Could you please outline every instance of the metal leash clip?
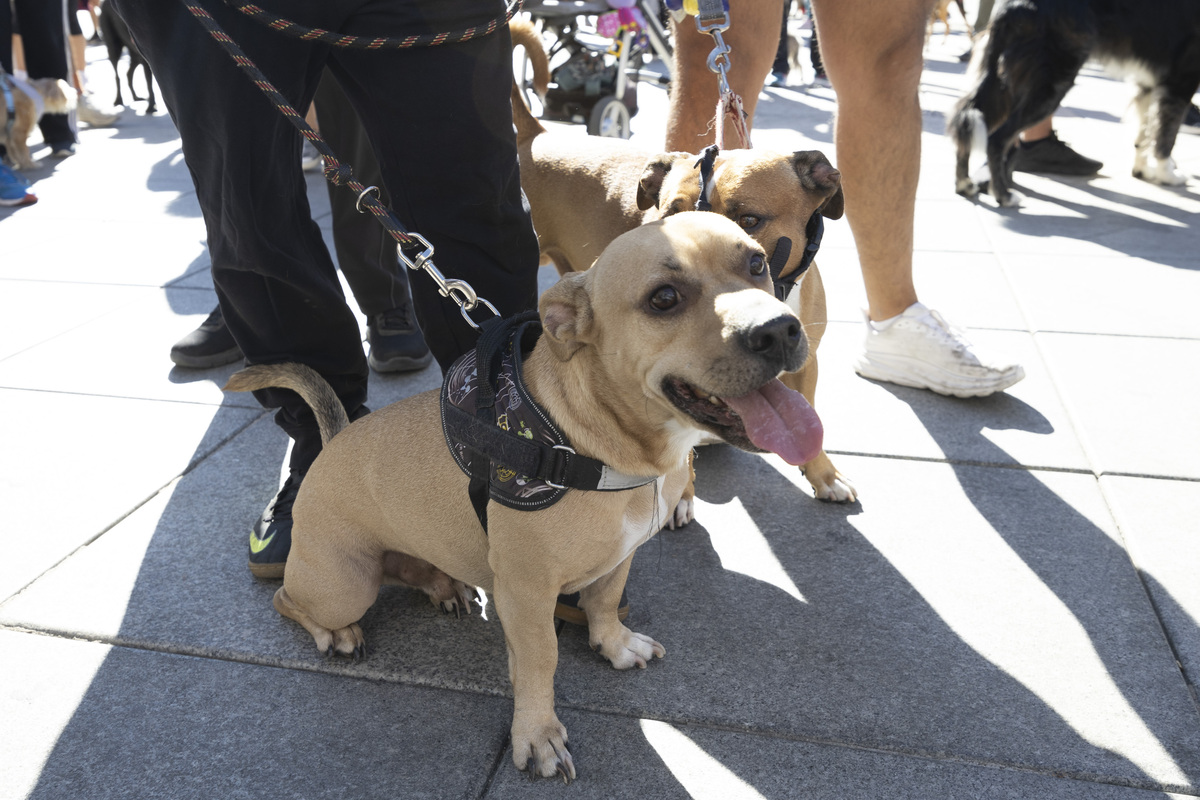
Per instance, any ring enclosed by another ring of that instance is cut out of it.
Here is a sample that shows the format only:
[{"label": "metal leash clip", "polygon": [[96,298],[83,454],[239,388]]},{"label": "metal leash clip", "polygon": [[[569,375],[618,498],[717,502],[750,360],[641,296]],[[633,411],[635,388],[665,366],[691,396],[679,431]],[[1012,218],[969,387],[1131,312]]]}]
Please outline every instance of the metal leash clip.
[{"label": "metal leash clip", "polygon": [[457,304],[464,319],[473,329],[477,330],[481,327],[468,314],[481,304],[491,311],[494,316],[501,316],[499,312],[489,301],[479,296],[470,284],[460,279],[447,279],[431,261],[435,248],[420,234],[408,233],[408,237],[420,243],[425,249],[413,258],[409,257],[402,245],[397,245],[397,253],[400,260],[411,270],[423,270],[433,279],[441,296],[452,300]]}]

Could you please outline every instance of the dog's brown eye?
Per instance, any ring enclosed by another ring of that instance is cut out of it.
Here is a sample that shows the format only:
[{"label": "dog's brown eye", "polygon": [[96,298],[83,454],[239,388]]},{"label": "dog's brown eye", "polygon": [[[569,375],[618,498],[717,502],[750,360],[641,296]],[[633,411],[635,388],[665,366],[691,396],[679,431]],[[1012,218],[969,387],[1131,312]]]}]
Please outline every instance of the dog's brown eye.
[{"label": "dog's brown eye", "polygon": [[738,218],[737,222],[742,229],[746,231],[752,231],[759,227],[763,219],[755,215],[743,215]]},{"label": "dog's brown eye", "polygon": [[765,272],[766,266],[766,261],[764,256],[760,254],[755,254],[750,257],[749,268],[751,274],[756,276],[761,275]]},{"label": "dog's brown eye", "polygon": [[661,311],[668,310],[678,304],[679,300],[679,295],[675,288],[670,286],[662,286],[655,290],[651,296],[649,301],[651,306],[655,309]]}]

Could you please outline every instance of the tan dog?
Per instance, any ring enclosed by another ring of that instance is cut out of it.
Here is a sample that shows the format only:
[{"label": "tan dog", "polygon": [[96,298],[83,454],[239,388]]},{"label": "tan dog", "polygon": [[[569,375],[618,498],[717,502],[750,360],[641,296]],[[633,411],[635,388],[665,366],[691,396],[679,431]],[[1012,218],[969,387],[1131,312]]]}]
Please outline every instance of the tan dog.
[{"label": "tan dog", "polygon": [[[531,114],[514,86],[513,105],[523,190],[527,196],[543,257],[553,260],[560,273],[587,269],[611,240],[641,224],[695,208],[700,192],[698,156],[684,152],[651,153],[622,140],[548,132]],[[792,243],[792,251],[780,274],[786,279],[798,269],[807,242],[806,227],[815,210],[830,219],[840,219],[845,208],[839,173],[818,150],[785,154],[762,150],[730,150],[718,154],[708,194],[713,211],[736,222],[772,255],[785,235]],[[809,359],[798,372],[782,379],[813,403],[818,373],[816,353],[827,323],[825,294],[819,272],[814,262],[788,300],[803,322],[809,339]],[[823,452],[801,467],[819,499],[841,502],[854,502],[858,492]],[[533,27],[515,18],[510,24],[514,42],[524,47],[534,67],[535,87],[545,85],[547,68],[540,38]]]},{"label": "tan dog", "polygon": [[974,32],[966,13],[963,0],[937,0],[931,15],[928,27],[927,39],[933,36],[933,26],[936,21],[941,21],[944,27],[943,42],[947,39],[950,31],[949,10],[951,2],[955,2],[966,27],[968,36],[973,38]]},{"label": "tan dog", "polygon": [[364,640],[358,621],[375,600],[384,574],[396,568],[443,607],[467,606],[473,585],[491,593],[507,641],[515,710],[512,725],[513,758],[518,768],[569,780],[576,775],[564,728],[554,712],[553,684],[558,649],[553,617],[557,594],[579,592],[592,646],[620,670],[666,655],[661,643],[625,628],[616,615],[634,551],[674,515],[689,475],[689,453],[705,431],[746,449],[770,447],[797,464],[820,449],[820,421],[799,394],[785,389],[775,376],[799,366],[807,354],[803,330],[793,313],[773,296],[762,248],[730,222],[712,214],[686,213],[636,229],[615,240],[589,272],[566,276],[541,297],[543,335],[523,363],[527,391],[564,432],[575,450],[627,475],[653,477],[649,484],[621,491],[568,490],[554,506],[527,512],[489,501],[485,534],[467,499],[468,482],[443,439],[437,391],[407,398],[348,425],[339,401],[316,374],[298,365],[254,366],[235,374],[226,388],[243,391],[278,385],[297,390],[316,411],[328,442],[303,481],[294,508],[293,544],[274,607],[308,629],[320,650],[359,656]]},{"label": "tan dog", "polygon": [[[13,81],[10,76],[0,74],[0,80],[6,81],[13,100],[14,116],[10,130],[6,98],[4,94],[0,94],[0,144],[5,144],[14,163],[21,169],[33,168],[35,164],[27,144],[27,139],[43,113],[67,113],[75,107],[76,92],[65,81],[49,78],[34,79],[20,83]],[[22,88],[22,84],[37,93],[37,98],[31,96]]]}]

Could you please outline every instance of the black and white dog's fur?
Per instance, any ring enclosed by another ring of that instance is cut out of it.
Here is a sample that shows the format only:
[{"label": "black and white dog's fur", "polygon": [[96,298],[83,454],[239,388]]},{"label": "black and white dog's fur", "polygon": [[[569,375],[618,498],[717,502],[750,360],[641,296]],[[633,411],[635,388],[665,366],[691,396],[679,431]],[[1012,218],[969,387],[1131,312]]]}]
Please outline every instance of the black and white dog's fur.
[{"label": "black and white dog's fur", "polygon": [[1054,113],[1087,59],[1095,59],[1132,77],[1139,88],[1134,103],[1139,117],[1133,175],[1153,183],[1177,185],[1186,182],[1171,157],[1178,130],[1200,81],[1200,0],[1003,0],[995,12],[978,65],[976,82],[955,108],[947,128],[957,145],[956,192],[971,198],[982,189],[968,175],[968,161],[978,117],[986,124],[991,194],[1002,207],[1016,204],[1010,188],[1011,171],[1003,168],[1020,132]]}]

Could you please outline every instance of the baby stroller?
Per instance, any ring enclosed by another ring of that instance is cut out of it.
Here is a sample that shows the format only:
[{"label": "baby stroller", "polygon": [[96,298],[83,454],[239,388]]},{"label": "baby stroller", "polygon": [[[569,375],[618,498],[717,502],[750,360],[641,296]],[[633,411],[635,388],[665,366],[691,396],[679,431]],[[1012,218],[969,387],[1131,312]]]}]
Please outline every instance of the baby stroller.
[{"label": "baby stroller", "polygon": [[[555,37],[547,49],[552,65],[551,84],[547,93],[541,117],[547,120],[585,124],[590,135],[624,138],[630,137],[630,120],[637,112],[637,84],[640,79],[648,79],[665,86],[668,82],[672,53],[657,0],[627,0],[610,3],[605,0],[526,0],[522,7],[543,33]],[[668,70],[666,75],[642,69],[645,56],[658,56]],[[521,86],[527,87],[524,64],[521,71]]]}]

